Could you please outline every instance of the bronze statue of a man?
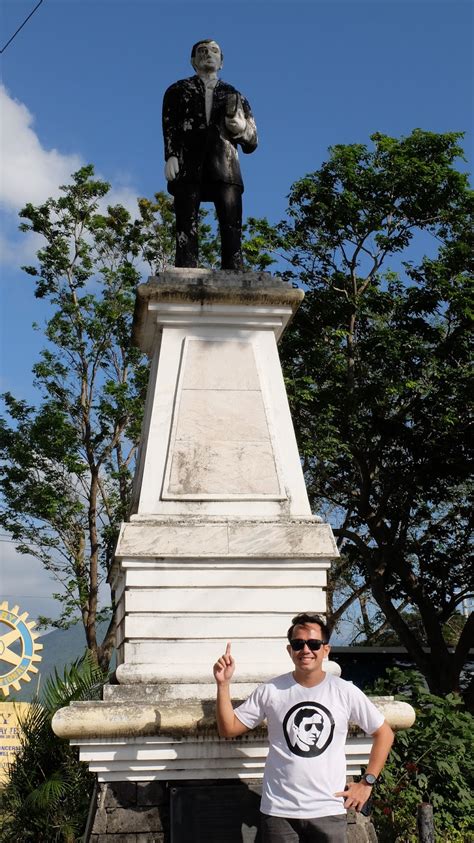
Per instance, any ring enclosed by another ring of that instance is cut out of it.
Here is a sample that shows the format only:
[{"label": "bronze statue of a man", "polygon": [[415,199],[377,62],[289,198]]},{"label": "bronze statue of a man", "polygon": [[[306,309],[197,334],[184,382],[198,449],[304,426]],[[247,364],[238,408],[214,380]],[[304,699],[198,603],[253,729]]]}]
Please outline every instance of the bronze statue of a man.
[{"label": "bronze statue of a man", "polygon": [[198,263],[198,212],[201,201],[212,201],[216,208],[222,244],[222,269],[242,270],[241,234],[242,230],[242,193],[244,188],[239,164],[237,147],[239,143],[244,153],[252,153],[257,146],[257,130],[248,101],[232,86],[218,79],[218,74],[223,62],[223,53],[215,41],[209,39],[195,43],[191,53],[191,63],[196,72],[194,76],[176,82],[166,90],[163,102],[163,128],[166,166],[165,171],[169,192],[173,195],[176,217],[176,267],[196,267]]}]

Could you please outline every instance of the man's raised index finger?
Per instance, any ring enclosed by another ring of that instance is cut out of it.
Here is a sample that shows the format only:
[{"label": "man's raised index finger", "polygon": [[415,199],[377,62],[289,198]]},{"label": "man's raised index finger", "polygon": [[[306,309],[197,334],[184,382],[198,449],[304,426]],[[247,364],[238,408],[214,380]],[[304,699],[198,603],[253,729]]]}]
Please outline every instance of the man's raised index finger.
[{"label": "man's raised index finger", "polygon": [[225,654],[226,656],[229,655],[230,655],[231,646],[231,642],[227,642]]}]

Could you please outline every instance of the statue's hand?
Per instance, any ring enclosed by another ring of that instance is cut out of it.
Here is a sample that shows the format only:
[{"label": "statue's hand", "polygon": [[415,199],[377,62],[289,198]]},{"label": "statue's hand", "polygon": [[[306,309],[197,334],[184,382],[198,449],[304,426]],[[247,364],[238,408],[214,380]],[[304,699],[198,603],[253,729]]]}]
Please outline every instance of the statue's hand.
[{"label": "statue's hand", "polygon": [[246,120],[244,115],[242,111],[238,111],[232,116],[226,116],[225,121],[226,127],[230,134],[234,136],[240,135],[245,131],[246,127]]},{"label": "statue's hand", "polygon": [[166,161],[165,168],[165,177],[167,181],[173,181],[179,173],[179,165],[177,157],[172,156]]}]

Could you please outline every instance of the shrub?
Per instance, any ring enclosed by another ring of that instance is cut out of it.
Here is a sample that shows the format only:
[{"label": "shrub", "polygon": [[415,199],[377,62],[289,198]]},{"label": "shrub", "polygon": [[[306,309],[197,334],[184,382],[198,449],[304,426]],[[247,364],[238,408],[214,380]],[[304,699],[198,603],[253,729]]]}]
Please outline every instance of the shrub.
[{"label": "shrub", "polygon": [[465,709],[460,695],[450,694],[443,698],[428,693],[419,674],[394,669],[387,671],[389,679],[377,682],[372,693],[395,693],[397,698],[409,702],[416,709],[416,721],[413,727],[398,733],[381,781],[374,794],[374,822],[382,843],[417,843],[417,807],[421,801],[429,802],[433,806],[436,843],[474,843],[474,821],[472,813],[472,798],[474,758],[473,735],[473,716]]}]

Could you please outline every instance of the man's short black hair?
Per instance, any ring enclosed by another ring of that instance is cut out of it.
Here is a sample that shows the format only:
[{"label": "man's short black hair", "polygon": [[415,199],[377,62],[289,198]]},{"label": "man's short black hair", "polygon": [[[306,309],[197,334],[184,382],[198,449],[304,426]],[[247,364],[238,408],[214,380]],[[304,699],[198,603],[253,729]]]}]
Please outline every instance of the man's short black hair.
[{"label": "man's short black hair", "polygon": [[[216,43],[215,39],[201,39],[201,40],[195,43],[192,48],[191,55],[191,60],[193,60],[195,56],[197,49],[201,44]],[[222,50],[219,45],[220,52],[221,58],[221,62],[223,59],[223,54]]]},{"label": "man's short black hair", "polygon": [[293,631],[295,627],[310,624],[316,624],[320,626],[324,643],[328,643],[330,638],[331,631],[329,626],[322,617],[316,614],[304,612],[297,615],[292,619],[292,624],[288,630],[287,635],[288,641],[291,641],[293,637]]},{"label": "man's short black hair", "polygon": [[320,719],[320,723],[322,723],[323,719],[320,713],[314,709],[307,708],[303,708],[298,710],[294,718],[294,726],[299,727],[303,719],[313,719],[317,715]]}]

